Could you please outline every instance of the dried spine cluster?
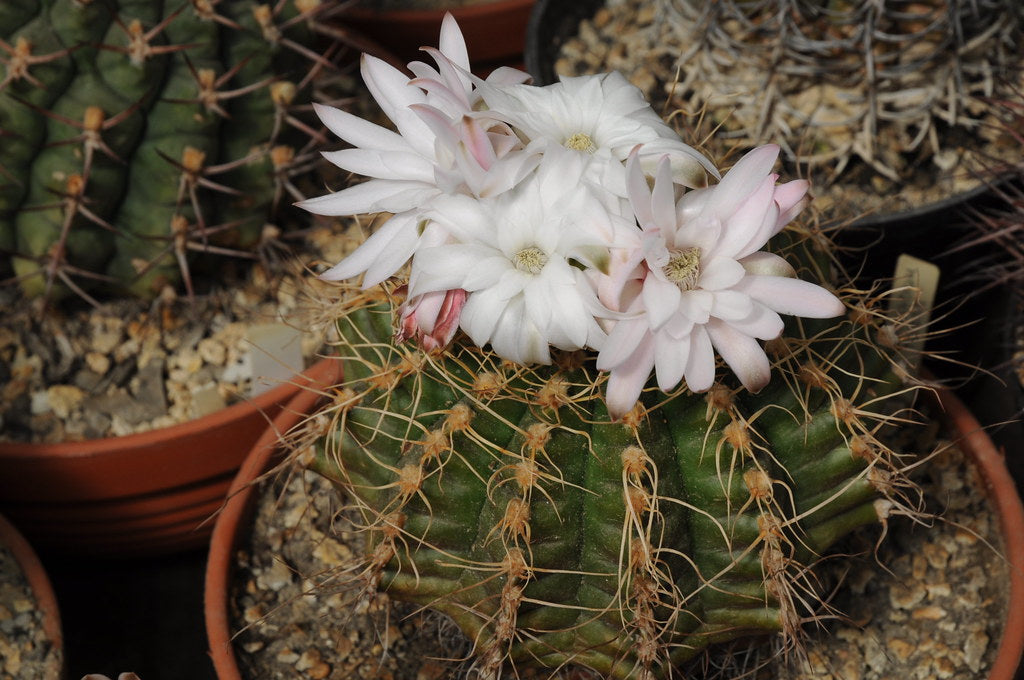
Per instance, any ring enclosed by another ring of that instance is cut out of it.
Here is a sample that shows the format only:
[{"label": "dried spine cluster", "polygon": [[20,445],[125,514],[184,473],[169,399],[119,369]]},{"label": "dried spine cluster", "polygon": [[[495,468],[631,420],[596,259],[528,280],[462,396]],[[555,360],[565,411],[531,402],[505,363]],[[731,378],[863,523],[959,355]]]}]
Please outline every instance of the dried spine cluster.
[{"label": "dried spine cluster", "polygon": [[[345,287],[338,321],[346,381],[317,419],[332,418],[329,435],[321,440],[315,468],[336,484],[370,538],[365,558],[349,570],[356,594],[378,592],[448,613],[474,643],[474,666],[482,677],[498,677],[507,666],[553,674],[564,668],[586,668],[608,678],[668,678],[712,644],[756,633],[779,632],[789,648],[798,648],[801,625],[824,611],[811,569],[833,543],[855,527],[883,522],[892,511],[912,511],[912,498],[903,482],[900,459],[878,437],[885,424],[907,421],[899,412],[899,395],[914,389],[901,383],[899,361],[880,350],[874,339],[885,320],[866,312],[836,322],[800,320],[771,349],[777,374],[772,384],[756,396],[724,383],[703,394],[649,390],[620,422],[612,422],[605,411],[599,374],[580,353],[564,354],[552,367],[522,367],[464,343],[432,355],[391,340],[395,302],[386,291],[361,291]],[[868,304],[849,292],[851,309]]]}]

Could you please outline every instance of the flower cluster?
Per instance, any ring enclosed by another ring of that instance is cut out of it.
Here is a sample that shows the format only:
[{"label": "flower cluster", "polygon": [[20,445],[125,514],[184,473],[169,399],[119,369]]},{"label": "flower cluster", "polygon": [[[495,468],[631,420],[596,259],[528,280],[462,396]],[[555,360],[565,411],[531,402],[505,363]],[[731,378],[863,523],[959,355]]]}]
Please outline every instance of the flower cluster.
[{"label": "flower cluster", "polygon": [[378,285],[410,263],[407,298],[400,308],[398,340],[416,339],[427,351],[446,346],[460,328],[472,342],[516,363],[551,363],[550,348],[597,351],[597,368],[609,372],[606,399],[613,418],[630,411],[653,370],[660,390],[672,390],[683,380],[691,391],[705,391],[714,383],[716,351],[748,390],[757,391],[769,381],[769,360],[758,342],[782,333],[780,313],[823,319],[843,313],[843,304],[827,290],[799,279],[785,259],[760,249],[803,208],[808,186],[803,180],[777,185],[772,169],[779,148],[766,145],[747,154],[720,181],[715,167],[664,123],[635,88],[619,73],[567,78],[547,87],[530,86],[528,74],[509,68],[496,69],[485,81],[471,74],[464,39],[451,15],[442,24],[439,49],[424,48],[436,64],[410,63],[411,79],[380,60],[363,55],[363,80],[397,131],[392,131],[331,107],[316,108],[327,128],[354,147],[324,154],[340,168],[369,177],[369,181],[299,204],[314,213],[334,216],[384,211],[393,215],[351,255],[321,276],[336,281],[363,275],[363,287]]}]

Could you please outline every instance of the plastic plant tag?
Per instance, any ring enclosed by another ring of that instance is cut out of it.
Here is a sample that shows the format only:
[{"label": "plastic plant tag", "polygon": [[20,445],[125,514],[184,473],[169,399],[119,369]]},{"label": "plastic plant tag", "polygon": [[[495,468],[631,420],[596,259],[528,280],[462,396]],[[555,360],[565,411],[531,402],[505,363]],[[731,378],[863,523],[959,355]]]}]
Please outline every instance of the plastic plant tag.
[{"label": "plastic plant tag", "polygon": [[298,329],[283,323],[257,325],[250,328],[247,335],[247,342],[253,346],[250,352],[252,381],[250,391],[250,397],[254,397],[290,379],[304,367],[301,346],[301,333]]},{"label": "plastic plant tag", "polygon": [[[930,322],[940,275],[939,267],[931,263],[907,254],[901,254],[897,260],[893,281],[893,294],[890,299],[890,310],[894,317],[902,317],[912,319],[914,327],[926,328]],[[912,370],[916,370],[926,338],[926,333],[920,333],[914,338],[908,338],[905,342],[908,357],[914,357]]]}]

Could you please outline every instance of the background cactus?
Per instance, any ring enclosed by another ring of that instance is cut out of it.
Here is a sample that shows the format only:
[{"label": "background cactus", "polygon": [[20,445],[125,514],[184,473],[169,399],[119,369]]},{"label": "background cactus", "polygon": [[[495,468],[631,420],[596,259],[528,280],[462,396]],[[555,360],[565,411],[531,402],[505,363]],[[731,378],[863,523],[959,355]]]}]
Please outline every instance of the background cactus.
[{"label": "background cactus", "polygon": [[[879,209],[879,198],[886,199],[885,212],[913,209],[978,187],[977,171],[997,160],[1002,165],[1013,163],[1013,140],[1000,123],[1008,118],[992,103],[1020,90],[1022,60],[1018,48],[1024,19],[1020,4],[1007,0],[923,0],[912,2],[875,2],[871,0],[723,0],[660,0],[656,4],[626,0],[604,3],[589,3],[596,10],[565,43],[557,59],[556,72],[573,75],[617,69],[627,73],[664,115],[686,115],[700,124],[695,139],[708,139],[719,155],[769,142],[781,145],[788,172],[813,179],[819,198],[841,204],[840,219]],[[550,24],[566,13],[552,10]]]},{"label": "background cactus", "polygon": [[916,166],[923,161],[951,167],[971,151],[962,148],[964,140],[999,132],[982,124],[989,100],[1016,89],[1022,65],[1018,48],[1022,17],[1020,5],[1010,0],[926,0],[910,3],[881,3],[864,0],[803,2],[798,0],[704,2],[700,0],[663,0],[662,5],[678,44],[687,46],[676,62],[681,69],[680,83],[674,88],[694,111],[704,106],[723,128],[718,134],[748,146],[770,140],[785,146],[787,156],[824,177],[834,178],[855,158],[880,176],[895,182],[911,180]]},{"label": "background cactus", "polygon": [[[523,368],[458,340],[445,354],[426,354],[411,345],[392,343],[396,303],[386,291],[345,289],[340,305],[340,349],[346,379],[323,412],[310,421],[310,431],[323,437],[314,467],[334,482],[368,533],[367,552],[353,570],[352,585],[363,595],[378,591],[447,613],[474,643],[475,664],[482,677],[497,677],[504,663],[514,665],[517,678],[583,667],[609,678],[664,678],[712,644],[748,635],[779,633],[790,648],[798,643],[801,624],[821,613],[812,567],[834,542],[856,527],[884,521],[891,512],[914,505],[899,459],[880,436],[886,424],[910,421],[900,410],[906,372],[895,348],[911,319],[885,320],[877,299],[847,290],[848,316],[832,321],[793,320],[782,338],[769,344],[775,376],[770,386],[755,396],[725,381],[703,395],[680,389],[666,396],[653,387],[621,422],[611,422],[605,409],[599,375],[583,353],[564,353],[552,367]],[[775,239],[790,260],[812,263],[813,240],[790,229]],[[808,264],[800,277],[827,280],[821,265]]]},{"label": "background cactus", "polygon": [[271,247],[283,226],[281,207],[303,197],[292,181],[316,156],[311,147],[325,139],[306,122],[315,77],[341,49],[340,33],[326,24],[328,5],[315,0],[262,3],[254,1],[34,0],[0,6],[0,145],[0,247],[25,291],[32,295],[73,290],[84,296],[98,284],[147,297],[182,279],[190,294],[194,254],[225,254],[253,258],[261,247]]}]

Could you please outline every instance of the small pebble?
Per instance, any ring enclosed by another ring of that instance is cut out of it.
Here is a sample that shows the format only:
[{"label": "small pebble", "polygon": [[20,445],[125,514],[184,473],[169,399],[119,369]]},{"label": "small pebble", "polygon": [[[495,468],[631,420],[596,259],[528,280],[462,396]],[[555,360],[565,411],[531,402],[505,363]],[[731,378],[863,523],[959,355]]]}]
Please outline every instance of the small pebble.
[{"label": "small pebble", "polygon": [[315,680],[322,680],[330,675],[332,669],[330,665],[324,662],[320,662],[309,669],[306,675]]},{"label": "small pebble", "polygon": [[314,666],[320,664],[322,659],[320,652],[315,647],[306,650],[301,654],[295,663],[295,669],[300,672],[308,670]]},{"label": "small pebble", "polygon": [[85,362],[91,371],[99,376],[103,376],[109,371],[111,363],[110,359],[106,354],[94,351],[90,351],[85,354]]},{"label": "small pebble", "polygon": [[277,661],[283,664],[294,665],[300,657],[300,655],[291,649],[285,648],[278,652],[276,656]]}]

